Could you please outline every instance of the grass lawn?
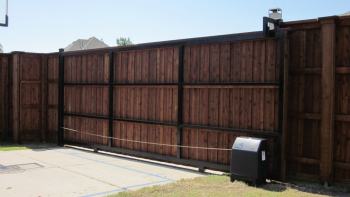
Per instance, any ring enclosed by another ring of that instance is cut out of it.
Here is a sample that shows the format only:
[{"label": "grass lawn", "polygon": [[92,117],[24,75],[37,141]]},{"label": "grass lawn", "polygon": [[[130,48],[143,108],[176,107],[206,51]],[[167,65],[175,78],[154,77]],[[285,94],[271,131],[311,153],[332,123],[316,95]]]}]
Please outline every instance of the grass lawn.
[{"label": "grass lawn", "polygon": [[29,148],[24,146],[18,145],[0,145],[0,151],[7,151],[20,150],[24,150]]},{"label": "grass lawn", "polygon": [[249,186],[243,182],[236,181],[233,183],[231,183],[228,176],[210,175],[212,176],[201,177],[193,179],[181,180],[174,183],[169,184],[160,186],[156,186],[140,189],[141,190],[123,192],[111,196],[114,197],[178,197],[188,196],[192,197],[203,196],[212,196],[217,197],[238,196],[250,197],[261,196],[281,196],[286,197],[312,196],[316,196],[335,195],[329,192],[320,190],[316,188],[310,189],[295,187],[286,186],[281,184],[277,184],[273,183],[267,184],[260,188],[252,187]]}]

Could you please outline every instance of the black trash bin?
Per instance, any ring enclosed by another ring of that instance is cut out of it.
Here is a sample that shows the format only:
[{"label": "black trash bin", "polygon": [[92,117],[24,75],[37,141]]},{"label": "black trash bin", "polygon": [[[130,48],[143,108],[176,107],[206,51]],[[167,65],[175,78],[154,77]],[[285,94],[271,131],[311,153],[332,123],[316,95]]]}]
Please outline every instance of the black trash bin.
[{"label": "black trash bin", "polygon": [[259,138],[241,137],[237,137],[232,147],[231,158],[230,170],[231,174],[231,183],[235,180],[239,180],[247,182],[256,185],[262,184],[266,182],[267,167],[266,146],[266,140]]}]

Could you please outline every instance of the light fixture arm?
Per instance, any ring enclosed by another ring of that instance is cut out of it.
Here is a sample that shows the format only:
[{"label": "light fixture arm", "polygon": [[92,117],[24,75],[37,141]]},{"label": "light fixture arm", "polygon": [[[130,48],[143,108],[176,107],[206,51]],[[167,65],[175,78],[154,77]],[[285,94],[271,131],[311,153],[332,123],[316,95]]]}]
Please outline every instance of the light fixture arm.
[{"label": "light fixture arm", "polygon": [[8,0],[6,0],[6,12],[5,19],[5,23],[0,23],[0,26],[4,27],[8,27],[9,22],[8,11]]},{"label": "light fixture arm", "polygon": [[5,18],[5,23],[0,23],[0,26],[4,27],[8,27],[8,15],[6,15]]}]

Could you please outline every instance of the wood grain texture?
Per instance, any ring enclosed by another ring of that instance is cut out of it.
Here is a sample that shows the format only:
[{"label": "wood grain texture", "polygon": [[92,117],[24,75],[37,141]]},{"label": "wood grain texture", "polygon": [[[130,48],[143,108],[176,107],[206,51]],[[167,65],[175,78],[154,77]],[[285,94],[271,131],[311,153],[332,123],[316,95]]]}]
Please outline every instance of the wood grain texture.
[{"label": "wood grain texture", "polygon": [[[298,160],[292,160],[289,158],[300,157],[320,160],[320,137],[320,121],[316,119],[316,120],[305,119],[310,113],[320,115],[321,109],[321,77],[320,73],[313,73],[305,72],[311,69],[322,69],[321,61],[322,57],[320,54],[321,48],[322,50],[320,31],[319,29],[302,29],[300,30],[291,32],[288,36],[289,46],[289,62],[288,60],[289,70],[288,94],[287,121],[288,127],[286,135],[287,140],[286,145],[287,162],[286,166],[287,176],[294,176],[299,173],[312,175],[313,176],[318,176],[320,172],[320,167],[318,163],[308,164],[303,163]],[[303,116],[296,116],[293,114],[299,114]]]},{"label": "wood grain texture", "polygon": [[333,169],[333,153],[334,131],[334,99],[335,77],[335,22],[332,18],[332,20],[321,21],[322,25],[321,29],[322,35],[322,95],[321,100],[322,98],[321,125],[321,133],[320,140],[322,153],[320,159],[320,166],[321,176],[322,180],[329,182],[332,181]]},{"label": "wood grain texture", "polygon": [[[335,181],[340,182],[345,181],[350,179],[350,169],[346,166],[349,166],[350,162],[350,155],[349,151],[350,145],[350,127],[349,123],[348,118],[350,114],[349,96],[350,78],[349,72],[337,72],[335,79],[335,92],[334,99],[335,105],[334,109],[335,113],[334,141],[333,148],[334,171],[333,173]],[[336,70],[346,71],[350,66],[350,24],[339,26],[336,27],[336,35],[335,54]]]}]

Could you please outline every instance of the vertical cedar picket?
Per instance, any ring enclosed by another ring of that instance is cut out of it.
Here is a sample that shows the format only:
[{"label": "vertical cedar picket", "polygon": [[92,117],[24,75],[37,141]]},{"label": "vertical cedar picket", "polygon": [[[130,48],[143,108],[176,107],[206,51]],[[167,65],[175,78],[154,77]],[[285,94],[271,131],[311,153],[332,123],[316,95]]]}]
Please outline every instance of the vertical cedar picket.
[{"label": "vertical cedar picket", "polygon": [[[179,52],[178,73],[178,102],[177,104],[178,108],[177,121],[177,145],[180,146],[182,145],[182,141],[183,125],[183,93],[184,73],[184,46],[180,46],[179,48]],[[177,147],[177,158],[181,158],[181,151],[182,151],[181,147]]]},{"label": "vertical cedar picket", "polygon": [[64,123],[64,60],[63,49],[60,49],[59,52],[59,82],[58,101],[58,146],[63,146],[64,144],[64,129],[63,131]]},{"label": "vertical cedar picket", "polygon": [[334,108],[335,86],[335,31],[336,27],[335,20],[336,17],[329,17],[325,18],[320,18],[321,27],[322,51],[322,69],[321,73],[322,77],[322,92],[321,101],[322,105],[321,114],[321,130],[320,149],[322,153],[320,160],[320,164],[321,180],[327,184],[332,181],[333,167],[333,157],[334,127]]}]

